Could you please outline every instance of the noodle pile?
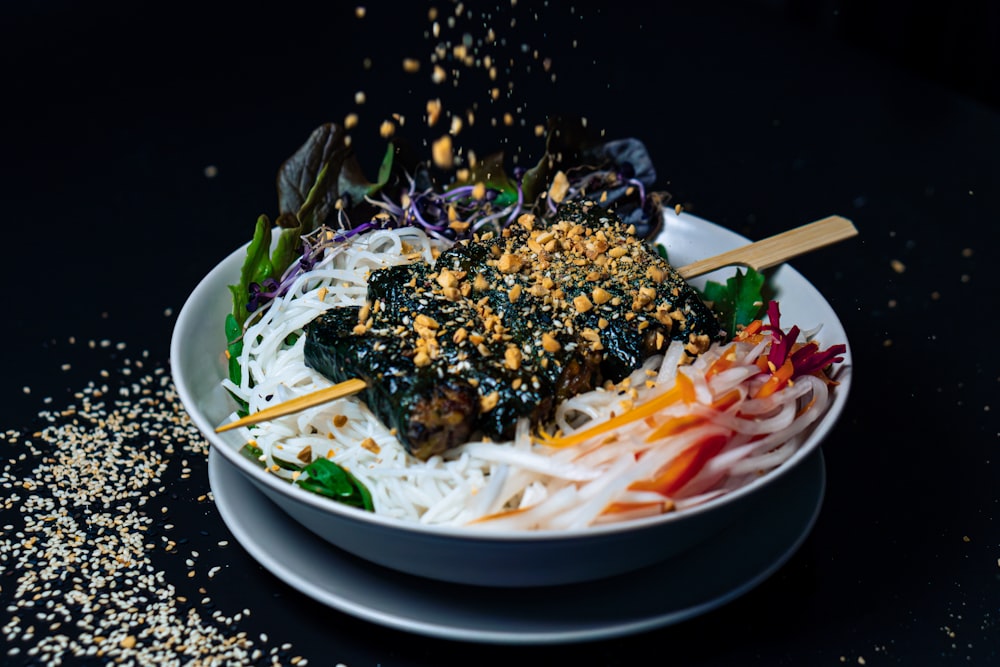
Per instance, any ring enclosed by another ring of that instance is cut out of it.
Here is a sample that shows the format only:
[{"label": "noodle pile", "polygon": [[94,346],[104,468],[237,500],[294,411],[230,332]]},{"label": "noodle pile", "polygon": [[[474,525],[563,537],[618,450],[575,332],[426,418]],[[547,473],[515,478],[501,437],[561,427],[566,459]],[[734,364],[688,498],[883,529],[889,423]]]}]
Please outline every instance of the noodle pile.
[{"label": "noodle pile", "polygon": [[[827,379],[810,374],[765,397],[755,397],[765,379],[760,371],[771,339],[767,335],[715,345],[692,361],[677,340],[615,387],[597,389],[564,401],[557,409],[552,437],[533,438],[527,419],[520,422],[512,442],[474,441],[421,461],[410,455],[387,427],[355,396],[261,423],[244,433],[261,452],[261,461],[270,472],[292,481],[303,473],[293,469],[325,457],[346,469],[368,488],[377,514],[424,523],[524,530],[578,528],[689,507],[736,489],[787,460],[807,436],[807,428],[825,412],[828,396]],[[225,379],[222,384],[254,412],[331,385],[330,381],[304,364],[304,326],[331,307],[365,305],[369,271],[417,260],[432,262],[444,243],[413,227],[369,232],[327,249],[325,257],[247,325],[243,340],[241,384]],[[650,483],[707,441],[716,444],[712,457],[676,490]],[[635,406],[658,406],[650,415],[616,425],[615,415],[642,414]],[[605,422],[616,427],[601,431],[593,426]]]}]

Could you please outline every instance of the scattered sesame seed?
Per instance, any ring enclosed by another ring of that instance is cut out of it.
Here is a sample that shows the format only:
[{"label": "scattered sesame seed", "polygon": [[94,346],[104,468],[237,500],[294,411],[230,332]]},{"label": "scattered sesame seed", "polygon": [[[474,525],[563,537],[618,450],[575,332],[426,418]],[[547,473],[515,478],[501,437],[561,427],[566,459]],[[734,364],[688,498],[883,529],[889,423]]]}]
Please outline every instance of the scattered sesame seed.
[{"label": "scattered sesame seed", "polygon": [[[155,564],[164,551],[178,556],[186,540],[144,535],[149,529],[174,530],[165,506],[159,514],[141,509],[149,499],[166,493],[166,482],[189,477],[190,469],[178,474],[176,456],[180,451],[207,458],[207,443],[183,411],[177,411],[178,396],[163,368],[153,366],[141,377],[130,368],[116,370],[132,381],[116,393],[106,384],[94,383],[72,395],[80,404],[38,413],[45,425],[28,440],[19,431],[0,432],[0,445],[25,451],[25,457],[8,456],[0,474],[0,483],[10,503],[18,503],[18,522],[5,525],[0,538],[0,552],[11,571],[30,571],[33,577],[23,579],[6,609],[9,616],[0,630],[6,639],[6,656],[30,655],[30,664],[62,664],[85,655],[102,664],[245,664],[249,663],[308,665],[305,656],[278,657],[278,651],[292,650],[287,641],[265,652],[233,623],[251,614],[248,608],[230,617],[217,608],[207,617],[169,582]],[[470,43],[454,50],[450,57],[465,67],[482,62],[493,81],[499,70]],[[436,9],[428,13],[435,40],[464,13],[460,2],[451,17],[439,17]],[[458,85],[460,71],[432,64],[430,81]],[[433,109],[434,117],[450,118],[453,136],[463,127],[461,117],[443,112],[439,99]],[[512,84],[481,87],[495,100],[511,96]],[[46,642],[38,642],[33,623],[40,617],[51,625]],[[523,50],[550,72],[552,60],[525,46]],[[381,136],[391,136],[403,118],[394,116],[396,122],[384,121]],[[513,113],[497,113],[504,127],[517,125]],[[206,562],[207,577],[212,580],[223,567]],[[89,341],[89,349],[112,347],[110,340]],[[216,178],[219,168],[209,164],[203,171],[205,178]],[[488,28],[486,44],[502,43],[492,28]],[[522,117],[518,123],[544,135],[544,125],[527,125]],[[425,70],[418,61],[403,65],[410,71]],[[364,91],[353,95],[357,106],[367,102]],[[365,19],[366,7],[356,6],[354,16]],[[453,147],[454,153],[474,160],[472,153]],[[192,568],[199,553],[191,551],[186,563]],[[362,66],[371,70],[373,59],[365,57]],[[109,380],[113,375],[104,369],[99,376]],[[345,426],[346,418],[338,415],[337,426]],[[472,126],[474,117],[469,111],[465,123]],[[268,635],[260,633],[260,643],[268,643]],[[199,577],[193,568],[186,576]],[[125,350],[123,341],[114,349]]]},{"label": "scattered sesame seed", "polygon": [[[204,571],[193,567],[213,556],[190,548],[185,583],[172,581],[157,561],[187,539],[150,538],[149,532],[175,530],[166,505],[157,512],[144,509],[148,501],[166,492],[167,484],[192,472],[186,459],[207,460],[208,443],[179,406],[178,395],[164,367],[152,364],[142,375],[131,371],[141,365],[130,359],[119,360],[121,367],[100,374],[110,378],[106,384],[92,383],[73,394],[74,405],[39,411],[39,425],[23,433],[12,428],[0,433],[0,446],[7,454],[0,472],[0,490],[9,511],[0,530],[0,551],[5,569],[22,573],[14,587],[3,589],[5,611],[0,632],[4,646],[2,663],[13,658],[25,664],[55,665],[95,660],[101,664],[283,664],[308,665],[306,657],[288,655],[292,644],[282,643],[280,651],[265,656],[238,624],[251,614],[247,608],[228,615],[205,595],[197,607],[177,587],[216,580],[226,562],[205,563]],[[113,346],[107,341],[100,348],[126,349],[124,342]]]}]

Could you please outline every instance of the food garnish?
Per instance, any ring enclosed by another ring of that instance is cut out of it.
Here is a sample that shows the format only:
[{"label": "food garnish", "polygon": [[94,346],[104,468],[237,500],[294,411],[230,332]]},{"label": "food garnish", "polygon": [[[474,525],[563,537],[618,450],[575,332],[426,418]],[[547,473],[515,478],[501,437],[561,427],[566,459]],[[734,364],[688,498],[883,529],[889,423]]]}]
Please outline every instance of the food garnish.
[{"label": "food garnish", "polygon": [[[794,451],[795,435],[785,423],[782,436],[740,430],[749,423],[777,423],[761,405],[785,415],[793,409],[796,433],[821,414],[826,401],[808,379],[792,390],[803,376],[824,379],[823,387],[835,384],[825,372],[842,358],[844,345],[821,351],[795,327],[783,332],[766,275],[751,268],[697,290],[679,276],[651,239],[662,223],[665,194],[650,191],[654,171],[640,142],[608,142],[551,154],[553,139],[546,141],[546,156],[534,170],[503,172],[499,155],[483,164],[489,180],[434,183],[430,163],[417,162],[395,142],[389,147],[377,182],[364,181],[338,126],[322,125],[281,169],[281,213],[275,222],[259,217],[226,321],[230,373],[227,384],[245,415],[253,379],[243,378],[245,335],[280,302],[304,298],[304,283],[346,248],[385,230],[427,239],[422,250],[405,251],[409,241],[397,241],[401,254],[387,264],[364,270],[362,297],[338,306],[331,302],[285,335],[281,347],[296,348],[306,369],[334,383],[357,377],[365,383],[362,411],[390,434],[354,436],[370,469],[339,464],[336,452],[276,445],[250,453],[271,471],[313,492],[373,512],[384,502],[372,472],[395,445],[417,465],[438,466],[468,455],[481,462],[479,499],[472,507],[452,509],[448,521],[533,528],[597,523],[675,509],[721,491],[705,481],[746,479],[748,461]],[[545,514],[555,496],[561,508],[573,497],[588,498],[597,479],[606,485],[616,475],[634,476],[600,507]],[[504,498],[495,487],[511,465],[534,471],[520,488],[508,481]],[[589,418],[581,418],[575,399],[597,396]],[[709,389],[734,374],[740,381],[717,395]],[[440,509],[417,510],[419,520],[434,520]],[[308,292],[323,304],[332,285]],[[608,157],[638,159],[643,169]],[[621,459],[621,442],[635,443]],[[581,155],[605,160],[586,164]]]},{"label": "food garnish", "polygon": [[681,340],[694,355],[723,336],[715,315],[694,289],[610,210],[590,201],[564,200],[555,213],[544,218],[525,213],[512,225],[455,242],[430,264],[421,261],[371,271],[366,306],[331,308],[305,327],[305,363],[336,383],[359,377],[367,383],[366,403],[376,415],[394,429],[410,453],[423,460],[462,443],[480,432],[497,441],[512,439],[518,420],[528,418],[534,427],[549,420],[559,400],[623,379],[653,354],[662,354],[671,340]]}]

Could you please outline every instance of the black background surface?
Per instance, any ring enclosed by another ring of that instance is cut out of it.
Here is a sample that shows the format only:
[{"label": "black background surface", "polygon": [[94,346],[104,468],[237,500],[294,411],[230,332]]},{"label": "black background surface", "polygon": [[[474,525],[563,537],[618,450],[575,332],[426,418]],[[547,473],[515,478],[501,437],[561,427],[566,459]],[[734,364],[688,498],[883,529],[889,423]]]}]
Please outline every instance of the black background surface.
[{"label": "black background surface", "polygon": [[[792,262],[829,300],[846,326],[855,362],[851,401],[825,446],[828,492],[816,528],[792,560],[769,580],[730,605],[679,625],[632,637],[563,647],[491,647],[488,654],[510,663],[742,665],[998,664],[1000,587],[998,364],[995,350],[997,235],[1000,207],[997,12],[990,3],[952,4],[946,13],[924,14],[901,3],[674,2],[653,4],[585,3],[531,7],[522,1],[511,38],[553,58],[554,84],[536,66],[511,78],[529,126],[549,113],[575,110],[612,137],[635,136],[646,142],[664,189],[693,213],[755,239],[837,212],[854,220],[860,237]],[[425,4],[369,4],[365,21],[354,19],[352,5],[283,2],[270,7],[66,2],[3,9],[2,29],[4,60],[2,142],[4,345],[0,346],[0,426],[28,430],[43,406],[64,404],[120,351],[67,344],[68,338],[124,342],[130,355],[146,349],[152,363],[166,365],[173,322],[188,293],[215,263],[248,240],[258,214],[275,215],[277,167],[320,125],[355,110],[355,90],[368,93],[355,143],[372,170],[383,148],[375,123],[398,110],[417,133],[424,102],[433,91],[425,76],[403,76],[399,62],[430,53]],[[313,665],[462,665],[479,663],[484,648],[383,629],[316,604],[271,576],[236,546],[227,552],[229,582],[254,581],[212,591],[218,605],[255,610],[245,629],[285,638]],[[172,521],[194,541],[214,542],[228,531],[215,512],[190,500],[209,489],[204,461],[191,461],[192,477],[170,488],[179,501]],[[494,149],[498,133],[483,122],[464,136],[480,153]],[[505,150],[530,154],[537,142],[526,128],[505,139]],[[12,592],[9,572],[2,574],[1,600]],[[480,82],[447,95],[468,95]]]}]

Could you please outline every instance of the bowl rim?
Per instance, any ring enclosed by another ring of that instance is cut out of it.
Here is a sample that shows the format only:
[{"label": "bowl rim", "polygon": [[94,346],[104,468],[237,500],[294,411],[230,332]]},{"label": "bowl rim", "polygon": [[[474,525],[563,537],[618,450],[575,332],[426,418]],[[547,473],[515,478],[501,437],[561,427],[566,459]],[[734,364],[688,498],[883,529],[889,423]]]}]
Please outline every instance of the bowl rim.
[{"label": "bowl rim", "polygon": [[[220,433],[214,431],[218,423],[212,423],[200,407],[184,371],[185,335],[196,326],[194,314],[198,303],[206,297],[218,296],[216,290],[235,280],[248,246],[249,241],[238,247],[219,262],[203,277],[185,300],[173,327],[170,343],[170,373],[181,403],[194,424],[211,445],[261,489],[331,515],[340,521],[358,523],[433,537],[482,542],[528,542],[596,539],[619,533],[658,529],[664,525],[688,520],[696,516],[729,509],[743,498],[756,492],[790,471],[817,449],[837,424],[849,398],[853,366],[852,349],[842,323],[832,307],[808,279],[787,263],[777,268],[774,275],[801,282],[814,292],[820,303],[834,318],[822,323],[824,330],[832,329],[836,339],[847,347],[836,377],[838,383],[826,412],[810,429],[809,435],[789,459],[749,483],[720,496],[688,508],[657,515],[570,529],[545,529],[518,531],[487,526],[463,526],[423,523],[409,519],[381,515],[343,504],[304,489],[266,472],[238,452],[244,439],[237,440],[241,429]],[[672,226],[681,225],[681,234],[686,227],[718,236],[720,241],[733,247],[750,242],[747,238],[717,224],[685,212],[675,214],[671,211],[664,214]],[[717,274],[732,275],[731,267],[700,277],[701,283]],[[221,337],[224,312],[219,315],[218,327]],[[665,228],[656,239],[661,239],[672,230]]]}]

